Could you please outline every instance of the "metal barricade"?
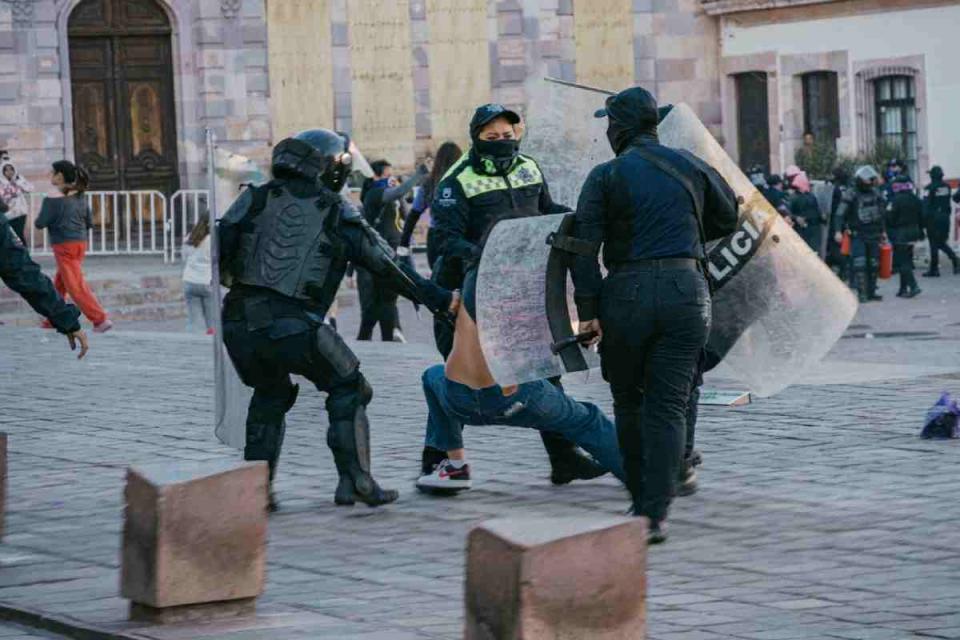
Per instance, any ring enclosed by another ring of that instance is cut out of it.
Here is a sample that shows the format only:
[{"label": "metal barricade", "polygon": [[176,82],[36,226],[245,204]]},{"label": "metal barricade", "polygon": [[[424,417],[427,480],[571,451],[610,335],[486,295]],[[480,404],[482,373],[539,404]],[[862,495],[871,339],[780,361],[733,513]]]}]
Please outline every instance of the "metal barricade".
[{"label": "metal barricade", "polygon": [[202,189],[194,189],[192,190],[179,190],[170,197],[166,226],[169,239],[169,253],[168,260],[174,262],[178,259],[182,252],[183,243],[192,229],[207,212],[210,191]]},{"label": "metal barricade", "polygon": [[[167,232],[168,204],[166,196],[159,191],[93,191],[85,193],[93,218],[93,225],[88,234],[87,255],[161,255],[165,261],[169,261],[169,236]],[[35,255],[52,255],[47,231],[36,229],[33,223],[40,211],[45,194],[31,194],[29,227],[27,237],[29,246]]]}]

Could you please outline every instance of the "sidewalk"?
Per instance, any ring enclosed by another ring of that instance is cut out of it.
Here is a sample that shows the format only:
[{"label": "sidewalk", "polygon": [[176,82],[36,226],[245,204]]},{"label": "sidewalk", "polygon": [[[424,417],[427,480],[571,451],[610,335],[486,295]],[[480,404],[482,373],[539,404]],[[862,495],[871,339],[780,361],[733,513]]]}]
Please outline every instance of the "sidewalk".
[{"label": "sidewalk", "polygon": [[[124,468],[160,460],[220,460],[238,456],[214,440],[211,425],[210,339],[201,336],[117,331],[96,337],[86,361],[73,361],[60,335],[0,326],[0,383],[5,393],[0,429],[10,434],[7,536],[0,548],[0,606],[22,607],[136,638],[225,640],[335,638],[339,640],[448,640],[462,636],[464,538],[471,527],[492,516],[618,514],[626,508],[625,493],[609,478],[557,488],[547,482],[548,465],[537,435],[506,428],[470,427],[466,437],[476,477],[474,490],[451,500],[429,498],[414,491],[425,416],[418,375],[438,359],[428,344],[360,344],[355,346],[376,393],[372,406],[374,473],[384,486],[401,489],[401,501],[383,509],[333,507],[335,472],[324,438],[326,423],[320,395],[307,386],[291,415],[277,484],[283,510],[271,517],[267,585],[257,617],[198,626],[144,627],[126,622],[126,602],[117,597]],[[924,411],[945,387],[960,392],[960,278],[943,278],[915,301],[889,300],[865,307],[850,334],[875,334],[842,340],[827,363],[806,384],[740,409],[703,408],[699,444],[704,454],[700,494],[674,503],[669,544],[650,550],[649,639],[960,638],[960,535],[956,530],[960,509],[953,490],[960,482],[960,441],[928,442],[917,439]],[[589,381],[565,380],[569,393],[610,410],[609,392],[595,373]],[[924,336],[875,337],[885,333],[927,331]]]}]

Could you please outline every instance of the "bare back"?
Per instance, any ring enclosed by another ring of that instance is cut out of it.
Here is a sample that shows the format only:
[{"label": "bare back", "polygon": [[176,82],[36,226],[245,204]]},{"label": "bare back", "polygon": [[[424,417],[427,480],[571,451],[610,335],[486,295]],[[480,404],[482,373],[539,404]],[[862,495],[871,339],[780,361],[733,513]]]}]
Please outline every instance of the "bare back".
[{"label": "bare back", "polygon": [[446,361],[446,377],[451,380],[476,389],[486,388],[496,384],[483,355],[480,345],[477,325],[463,307],[456,317],[456,326],[452,351]]}]

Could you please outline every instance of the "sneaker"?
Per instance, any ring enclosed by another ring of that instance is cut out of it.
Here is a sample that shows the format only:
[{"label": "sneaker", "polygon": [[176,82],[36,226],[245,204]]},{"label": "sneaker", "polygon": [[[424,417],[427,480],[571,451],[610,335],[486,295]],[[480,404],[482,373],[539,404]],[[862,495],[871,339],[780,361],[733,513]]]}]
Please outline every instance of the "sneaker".
[{"label": "sneaker", "polygon": [[684,463],[681,469],[676,491],[677,496],[684,497],[692,495],[696,493],[698,488],[697,475],[694,464]]},{"label": "sneaker", "polygon": [[667,524],[665,520],[658,521],[651,521],[649,525],[647,540],[647,545],[655,545],[664,543],[667,539]]},{"label": "sneaker", "polygon": [[455,468],[448,459],[444,459],[431,474],[421,476],[416,483],[417,488],[467,490],[471,488],[471,484],[469,464],[465,464],[459,469]]},{"label": "sneaker", "polygon": [[215,335],[215,329],[213,328],[208,328],[206,331],[206,335],[211,336]]},{"label": "sneaker", "polygon": [[393,334],[393,342],[405,344],[408,342],[402,332],[398,329],[394,329]]},{"label": "sneaker", "polygon": [[113,324],[111,320],[107,319],[102,322],[94,326],[93,331],[96,333],[105,333],[113,328]]}]

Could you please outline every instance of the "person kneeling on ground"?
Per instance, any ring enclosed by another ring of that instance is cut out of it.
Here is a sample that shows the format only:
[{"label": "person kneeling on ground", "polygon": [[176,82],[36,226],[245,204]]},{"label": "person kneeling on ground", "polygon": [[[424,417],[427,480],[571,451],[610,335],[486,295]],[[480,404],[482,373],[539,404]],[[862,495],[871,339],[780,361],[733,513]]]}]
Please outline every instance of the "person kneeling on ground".
[{"label": "person kneeling on ground", "polygon": [[624,475],[615,426],[594,404],[576,401],[545,379],[507,387],[497,386],[482,352],[475,318],[475,296],[476,274],[475,269],[465,278],[463,303],[457,317],[452,351],[445,365],[439,364],[427,369],[421,377],[429,412],[426,440],[426,446],[446,452],[447,457],[431,473],[422,475],[417,482],[417,488],[427,491],[443,490],[454,491],[470,489],[471,481],[462,436],[463,425],[502,425],[552,431],[567,438],[591,454],[599,464],[622,480]]}]

